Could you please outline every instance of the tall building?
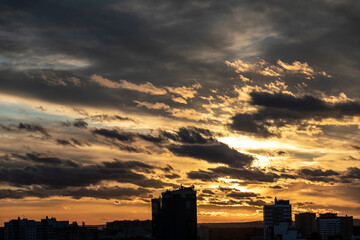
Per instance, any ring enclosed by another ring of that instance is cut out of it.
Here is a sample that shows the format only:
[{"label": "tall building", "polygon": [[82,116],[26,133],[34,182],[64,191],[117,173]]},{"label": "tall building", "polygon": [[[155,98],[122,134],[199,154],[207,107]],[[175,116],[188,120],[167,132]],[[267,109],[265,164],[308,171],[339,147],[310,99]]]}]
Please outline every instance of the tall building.
[{"label": "tall building", "polygon": [[180,189],[172,191],[167,191],[163,193],[161,198],[156,199],[152,199],[152,209],[153,231],[154,237],[158,240],[197,240],[197,216],[196,193],[193,186],[188,188],[182,186]]},{"label": "tall building", "polygon": [[295,226],[300,232],[302,236],[310,236],[311,234],[311,233],[315,232],[315,221],[316,215],[317,214],[308,212],[306,213],[300,213],[295,215]]},{"label": "tall building", "polygon": [[152,230],[153,236],[157,239],[161,239],[161,202],[161,198],[151,199],[152,209]]},{"label": "tall building", "polygon": [[336,213],[327,213],[325,214],[320,214],[320,215],[316,220],[316,224],[317,230],[320,234],[322,240],[335,239],[347,240],[351,240],[352,239],[353,229],[353,218],[352,216],[338,217]]},{"label": "tall building", "polygon": [[264,239],[267,240],[272,240],[277,239],[277,235],[281,235],[283,233],[280,231],[287,231],[287,230],[290,226],[292,221],[291,208],[291,204],[290,206],[289,200],[277,200],[277,198],[275,198],[275,204],[271,205],[264,205],[263,218],[264,216]]}]

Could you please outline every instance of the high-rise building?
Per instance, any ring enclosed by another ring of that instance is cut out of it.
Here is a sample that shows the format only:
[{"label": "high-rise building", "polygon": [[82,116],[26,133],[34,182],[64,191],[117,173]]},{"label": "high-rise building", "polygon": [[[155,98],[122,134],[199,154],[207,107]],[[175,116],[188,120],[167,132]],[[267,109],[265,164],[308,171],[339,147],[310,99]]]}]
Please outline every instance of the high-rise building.
[{"label": "high-rise building", "polygon": [[[291,204],[290,206],[289,200],[277,200],[277,198],[275,198],[275,204],[271,205],[264,205],[263,218],[264,216],[264,239],[267,240],[272,240],[276,239],[276,235],[280,234],[281,229],[283,229],[283,231],[287,231],[287,228],[289,228],[292,221],[291,208]],[[275,232],[276,229],[279,232]]]},{"label": "high-rise building", "polygon": [[0,227],[0,240],[4,240],[4,227]]},{"label": "high-rise building", "polygon": [[310,236],[311,234],[311,233],[315,232],[315,222],[316,214],[314,213],[307,212],[305,213],[300,213],[295,215],[295,225],[296,229],[298,229],[302,236]]},{"label": "high-rise building", "polygon": [[153,236],[157,239],[162,239],[160,238],[161,234],[161,198],[151,199],[152,209],[152,230]]},{"label": "high-rise building", "polygon": [[317,230],[320,234],[322,240],[327,240],[331,238],[334,239],[350,240],[352,239],[353,227],[353,218],[352,216],[338,217],[336,213],[328,213],[324,214],[320,214],[320,215],[316,220],[316,224]]},{"label": "high-rise building", "polygon": [[196,193],[193,186],[188,188],[182,186],[180,189],[172,191],[167,191],[163,193],[161,198],[156,199],[152,199],[152,209],[153,231],[154,237],[158,240],[197,240],[197,216]]}]

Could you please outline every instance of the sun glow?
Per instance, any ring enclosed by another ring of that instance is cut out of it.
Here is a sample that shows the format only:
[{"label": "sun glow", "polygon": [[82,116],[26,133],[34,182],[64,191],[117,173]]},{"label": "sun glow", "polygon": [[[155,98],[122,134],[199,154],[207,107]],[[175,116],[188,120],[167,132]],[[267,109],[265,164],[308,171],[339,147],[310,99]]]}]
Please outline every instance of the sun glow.
[{"label": "sun glow", "polygon": [[266,156],[256,155],[256,157],[257,159],[253,162],[252,166],[255,167],[264,168],[269,165],[270,161],[270,157]]}]

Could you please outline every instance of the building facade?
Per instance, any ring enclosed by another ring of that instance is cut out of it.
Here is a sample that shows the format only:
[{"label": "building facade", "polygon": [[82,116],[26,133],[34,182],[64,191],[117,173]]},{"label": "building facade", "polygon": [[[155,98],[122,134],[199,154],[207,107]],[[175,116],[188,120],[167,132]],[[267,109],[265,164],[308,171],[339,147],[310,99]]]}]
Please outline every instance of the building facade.
[{"label": "building facade", "polygon": [[49,218],[47,217],[39,222],[33,220],[23,219],[18,218],[17,220],[12,220],[4,224],[4,239],[7,240],[52,240],[59,239],[59,232],[61,236],[65,231],[60,231],[69,227],[68,221],[58,221],[54,218]]},{"label": "building facade", "polygon": [[347,217],[349,216],[342,217],[338,217],[336,213],[327,213],[325,214],[320,214],[320,215],[316,220],[316,226],[317,230],[321,236],[321,239],[324,240],[333,239],[350,240],[352,239],[353,231],[353,217]]},{"label": "building facade", "polygon": [[315,232],[315,224],[316,214],[314,213],[306,212],[308,213],[303,213],[295,214],[295,225],[296,229],[298,229],[302,236],[310,236],[311,234],[311,233]]},{"label": "building facade", "polygon": [[[286,229],[290,227],[292,220],[291,206],[288,200],[277,200],[277,198],[275,198],[275,204],[271,205],[264,205],[263,218],[264,216],[264,239],[267,240],[274,240],[279,238],[277,236],[282,234],[281,231],[285,231]],[[282,229],[287,228],[284,230]]]},{"label": "building facade", "polygon": [[37,239],[36,232],[37,228],[37,224],[38,223],[33,220],[23,219],[17,218],[19,219],[9,221],[9,222],[4,223],[4,239],[7,240],[35,240]]},{"label": "building facade", "polygon": [[152,200],[152,210],[153,232],[153,236],[158,240],[197,240],[197,216],[196,193],[193,186],[188,188],[184,187],[174,191],[167,191],[163,193],[161,198],[155,199]]}]

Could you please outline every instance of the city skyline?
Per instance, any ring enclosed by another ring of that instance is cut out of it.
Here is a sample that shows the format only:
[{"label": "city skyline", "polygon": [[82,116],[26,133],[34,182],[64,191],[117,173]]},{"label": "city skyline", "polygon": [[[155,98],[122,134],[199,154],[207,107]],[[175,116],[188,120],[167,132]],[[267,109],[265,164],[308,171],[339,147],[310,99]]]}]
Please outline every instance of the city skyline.
[{"label": "city skyline", "polygon": [[120,219],[151,219],[150,202],[165,190],[194,185],[197,192],[197,222],[245,222],[262,220],[263,206],[273,202],[273,196],[291,201],[293,213],[309,212],[322,213],[331,212],[360,219],[360,86],[359,81],[360,3],[352,0],[269,1],[159,0],[152,2],[146,0],[10,1],[0,1],[0,213],[0,223],[16,218],[40,219],[47,215],[94,225]]},{"label": "city skyline", "polygon": [[0,227],[0,238],[6,240],[29,239],[41,239],[45,240],[53,239],[124,239],[184,240],[235,239],[255,239],[272,240],[276,239],[297,240],[322,240],[337,239],[350,240],[359,238],[360,230],[359,219],[355,222],[352,216],[339,216],[335,213],[324,213],[318,215],[310,212],[295,214],[295,221],[292,220],[292,206],[289,200],[274,198],[274,202],[263,206],[263,221],[235,223],[197,223],[197,212],[196,193],[194,186],[188,187],[181,187],[175,190],[163,192],[161,197],[151,199],[152,219],[143,221],[137,220],[129,220],[106,222],[106,225],[86,225],[83,221],[81,228],[76,221],[70,224],[68,220],[59,222],[55,217],[49,218],[48,216],[40,221],[18,218],[4,223],[4,227]]}]

